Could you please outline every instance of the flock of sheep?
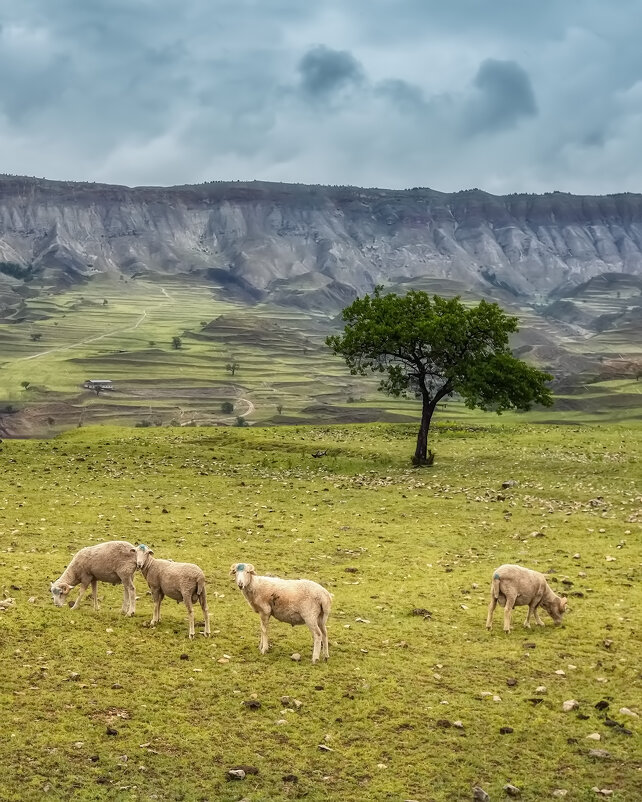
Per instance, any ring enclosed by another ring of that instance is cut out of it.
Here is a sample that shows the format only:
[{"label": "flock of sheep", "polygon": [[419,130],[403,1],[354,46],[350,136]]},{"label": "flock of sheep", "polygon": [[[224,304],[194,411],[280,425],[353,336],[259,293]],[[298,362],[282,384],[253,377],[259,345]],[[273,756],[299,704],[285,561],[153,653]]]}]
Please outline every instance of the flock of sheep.
[{"label": "flock of sheep", "polygon": [[[129,616],[134,615],[136,598],[133,576],[139,568],[149,586],[154,603],[151,627],[160,622],[160,605],[165,596],[185,604],[188,613],[190,638],[194,637],[194,603],[200,603],[204,617],[204,636],[210,636],[210,630],[204,571],[194,564],[155,558],[153,551],[143,544],[135,546],[125,541],[112,541],[80,549],[60,577],[50,585],[55,606],[63,606],[73,586],[80,585],[80,591],[72,609],[76,609],[91,584],[94,609],[98,609],[97,581],[123,585],[122,613]],[[251,563],[235,563],[230,570],[237,585],[254,611],[260,615],[261,631],[259,650],[263,654],[269,650],[268,625],[270,617],[292,625],[306,624],[313,635],[312,663],[329,656],[326,624],[331,608],[331,594],[318,583],[306,579],[290,580],[257,575]],[[537,611],[540,606],[559,624],[566,609],[567,600],[554,593],[543,574],[520,566],[507,564],[496,569],[493,574],[486,628],[491,629],[494,610],[498,602],[504,609],[504,631],[510,632],[512,611],[515,606],[528,605],[528,612],[524,626],[530,627],[530,617],[534,617],[536,624],[543,625]]]}]

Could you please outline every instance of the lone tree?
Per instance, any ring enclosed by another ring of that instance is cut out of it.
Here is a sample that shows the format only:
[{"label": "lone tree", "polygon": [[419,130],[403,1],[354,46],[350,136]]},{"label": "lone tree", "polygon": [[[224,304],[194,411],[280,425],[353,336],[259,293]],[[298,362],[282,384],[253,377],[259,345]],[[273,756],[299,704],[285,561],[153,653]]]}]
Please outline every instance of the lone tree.
[{"label": "lone tree", "polygon": [[376,287],[372,295],[357,299],[343,310],[344,333],[326,338],[326,343],[334,353],[343,356],[353,375],[364,375],[369,371],[384,374],[378,389],[394,396],[414,396],[422,399],[422,414],[413,464],[432,464],[434,456],[427,448],[428,432],[433,414],[440,400],[457,392],[468,407],[500,412],[510,409],[528,410],[533,402],[549,406],[553,403],[550,390],[546,385],[552,376],[528,365],[512,355],[509,346],[509,335],[518,330],[518,318],[506,315],[497,304],[484,301],[473,307],[466,308],[458,298],[447,299],[420,291],[410,291],[405,295],[383,294],[382,287]]},{"label": "lone tree", "polygon": [[236,372],[240,367],[239,363],[236,359],[232,357],[230,362],[227,363],[225,367],[226,370],[231,373],[232,376],[234,376]]},{"label": "lone tree", "polygon": [[178,336],[174,336],[172,339],[171,343],[173,348],[177,350],[181,348],[182,346],[182,339]]}]

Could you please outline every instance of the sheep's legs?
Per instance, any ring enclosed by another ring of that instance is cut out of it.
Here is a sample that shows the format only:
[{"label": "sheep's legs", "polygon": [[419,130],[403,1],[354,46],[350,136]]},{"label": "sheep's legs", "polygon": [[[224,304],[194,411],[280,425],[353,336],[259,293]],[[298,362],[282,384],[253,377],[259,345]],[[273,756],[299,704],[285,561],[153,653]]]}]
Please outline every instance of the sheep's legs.
[{"label": "sheep's legs", "polygon": [[534,616],[536,624],[540,626],[545,626],[544,622],[541,620],[539,616],[537,607],[535,607],[533,613],[534,611]]},{"label": "sheep's legs", "polygon": [[97,595],[97,581],[95,578],[91,580],[92,596],[93,609],[98,611],[99,607]]},{"label": "sheep's legs", "polygon": [[326,660],[329,659],[329,653],[328,638],[326,626],[326,623],[322,618],[319,622],[319,626],[321,630],[322,638],[322,645],[323,655]]},{"label": "sheep's legs", "polygon": [[132,577],[122,577],[121,579],[123,586],[123,602],[121,612],[123,615],[130,616],[134,615],[135,611],[136,593]]},{"label": "sheep's legs", "polygon": [[515,604],[516,596],[508,596],[507,594],[504,615],[504,631],[509,633],[511,628],[511,616],[514,605]]},{"label": "sheep's legs", "polygon": [[87,581],[82,583],[80,587],[80,591],[75,603],[74,604],[71,609],[77,609],[83,597],[89,586],[90,582],[91,581]]},{"label": "sheep's legs", "polygon": [[204,590],[199,597],[199,601],[203,612],[204,618],[204,636],[209,638],[210,634],[210,628],[209,615],[206,594]]},{"label": "sheep's legs", "polygon": [[488,608],[488,612],[486,624],[486,629],[491,630],[492,628],[492,623],[494,611],[496,607],[498,599],[493,595],[491,595],[491,600]]},{"label": "sheep's legs", "polygon": [[155,626],[160,620],[160,608],[164,593],[158,593],[153,597],[154,601],[154,609],[152,619],[149,626]]},{"label": "sheep's legs", "polygon": [[260,654],[264,654],[269,650],[268,631],[268,624],[270,616],[270,613],[265,613],[261,612],[260,615],[261,633],[259,647]]},{"label": "sheep's legs", "polygon": [[315,663],[319,661],[321,650],[323,637],[321,628],[317,622],[314,622],[308,626],[313,636],[313,647],[312,662]]},{"label": "sheep's legs", "polygon": [[183,600],[187,609],[188,616],[189,630],[188,635],[190,639],[194,638],[195,631],[194,624],[194,614],[192,602],[190,592],[189,596],[184,595]]}]

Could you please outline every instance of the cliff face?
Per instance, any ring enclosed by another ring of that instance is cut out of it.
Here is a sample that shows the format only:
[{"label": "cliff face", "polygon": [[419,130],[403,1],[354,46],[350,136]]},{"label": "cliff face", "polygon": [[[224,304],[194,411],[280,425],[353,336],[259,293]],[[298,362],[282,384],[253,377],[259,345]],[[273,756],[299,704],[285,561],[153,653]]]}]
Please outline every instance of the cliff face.
[{"label": "cliff face", "polygon": [[[132,188],[1,176],[0,181],[0,262],[11,263],[52,282],[72,282],[98,273],[196,273],[247,297],[328,309],[336,308],[380,282],[394,282],[426,276],[455,280],[483,294],[498,288],[525,302],[541,301],[605,273],[642,274],[642,195],[583,197],[564,194],[493,196],[477,190],[448,194],[422,189],[404,191],[259,183],[222,183],[166,188]],[[7,298],[20,292],[26,276],[10,275],[0,267],[0,292]]]}]

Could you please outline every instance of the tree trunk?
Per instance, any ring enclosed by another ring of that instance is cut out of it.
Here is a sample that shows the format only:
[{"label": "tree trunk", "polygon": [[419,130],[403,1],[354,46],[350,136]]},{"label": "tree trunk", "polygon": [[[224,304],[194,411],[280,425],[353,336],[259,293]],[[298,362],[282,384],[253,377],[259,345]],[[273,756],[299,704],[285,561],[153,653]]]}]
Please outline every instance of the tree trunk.
[{"label": "tree trunk", "polygon": [[426,394],[423,398],[421,422],[417,438],[416,450],[413,459],[413,464],[418,465],[432,464],[432,459],[428,459],[427,438],[431,420],[440,396],[433,398]]}]

